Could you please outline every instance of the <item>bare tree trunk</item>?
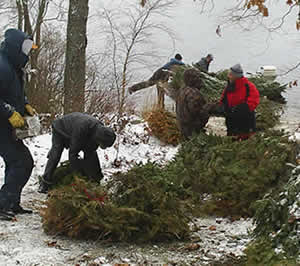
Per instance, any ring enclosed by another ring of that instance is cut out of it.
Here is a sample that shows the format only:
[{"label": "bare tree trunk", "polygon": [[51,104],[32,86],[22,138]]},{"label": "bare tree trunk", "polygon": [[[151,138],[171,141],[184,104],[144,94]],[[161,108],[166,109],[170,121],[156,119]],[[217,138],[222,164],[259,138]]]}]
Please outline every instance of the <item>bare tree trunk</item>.
[{"label": "bare tree trunk", "polygon": [[23,22],[24,18],[23,7],[20,0],[16,0],[16,3],[18,15],[18,29],[21,30],[23,29]]},{"label": "bare tree trunk", "polygon": [[28,5],[28,0],[22,0],[23,9],[24,23],[24,31],[28,34],[32,36],[33,32],[32,26],[30,18],[30,15]]},{"label": "bare tree trunk", "polygon": [[164,88],[167,86],[161,82],[159,82],[156,84],[157,90],[157,105],[160,109],[164,109],[165,107],[165,95]]},{"label": "bare tree trunk", "polygon": [[68,113],[76,111],[83,112],[84,110],[84,100],[86,64],[86,51],[87,39],[86,35],[88,14],[88,0],[69,0],[69,7],[67,31],[66,63],[64,77],[64,113]]},{"label": "bare tree trunk", "polygon": [[[35,44],[39,47],[38,49],[33,51],[30,59],[31,69],[38,69],[38,61],[41,45],[41,41],[42,27],[44,20],[45,15],[47,11],[47,6],[49,2],[49,0],[40,0],[39,3],[39,7],[38,16],[37,16],[35,28],[32,33],[35,40]],[[37,87],[37,73],[32,73],[30,81],[28,85],[28,93],[30,93],[35,94],[38,88]]]}]

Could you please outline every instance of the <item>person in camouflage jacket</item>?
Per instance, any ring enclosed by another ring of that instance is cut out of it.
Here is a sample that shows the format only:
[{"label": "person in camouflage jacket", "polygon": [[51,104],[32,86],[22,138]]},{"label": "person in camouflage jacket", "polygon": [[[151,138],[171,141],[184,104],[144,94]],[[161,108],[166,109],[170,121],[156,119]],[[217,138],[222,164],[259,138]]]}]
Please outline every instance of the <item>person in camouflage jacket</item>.
[{"label": "person in camouflage jacket", "polygon": [[199,75],[199,70],[193,68],[189,68],[184,73],[184,82],[186,86],[180,89],[176,92],[168,91],[168,95],[176,101],[176,115],[178,124],[183,135],[185,139],[189,139],[193,133],[199,134],[203,129],[206,125],[209,119],[209,115],[207,109],[206,111],[207,102],[204,97],[200,92],[202,85],[202,81]]}]

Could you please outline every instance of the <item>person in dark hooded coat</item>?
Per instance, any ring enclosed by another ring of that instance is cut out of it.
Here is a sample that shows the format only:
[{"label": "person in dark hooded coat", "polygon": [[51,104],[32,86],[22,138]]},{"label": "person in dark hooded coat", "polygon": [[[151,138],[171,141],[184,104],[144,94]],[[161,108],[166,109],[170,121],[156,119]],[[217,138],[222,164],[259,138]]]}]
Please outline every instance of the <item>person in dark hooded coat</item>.
[{"label": "person in dark hooded coat", "polygon": [[31,213],[32,211],[23,209],[20,205],[20,199],[22,190],[30,177],[33,167],[33,160],[29,150],[22,141],[16,138],[15,129],[23,127],[25,123],[23,117],[25,114],[30,115],[34,115],[34,109],[29,105],[24,91],[23,70],[29,59],[30,50],[34,47],[33,42],[28,35],[23,32],[16,29],[10,29],[5,32],[4,40],[1,45],[0,52],[0,155],[3,159],[5,163],[5,171],[4,184],[0,191],[0,213],[10,213],[14,214]]},{"label": "person in dark hooded coat", "polygon": [[[71,169],[97,181],[100,181],[103,177],[98,156],[96,151],[99,147],[105,149],[112,146],[115,142],[116,136],[112,129],[104,126],[100,121],[92,116],[85,114],[76,112],[74,113],[68,114],[56,120],[52,124],[52,147],[48,155],[48,160],[43,177],[40,183],[39,192],[42,193],[47,193],[53,181],[53,174],[60,160],[62,152],[65,148],[69,149],[69,158]],[[79,151],[83,151],[84,155],[83,159],[79,158]]]}]

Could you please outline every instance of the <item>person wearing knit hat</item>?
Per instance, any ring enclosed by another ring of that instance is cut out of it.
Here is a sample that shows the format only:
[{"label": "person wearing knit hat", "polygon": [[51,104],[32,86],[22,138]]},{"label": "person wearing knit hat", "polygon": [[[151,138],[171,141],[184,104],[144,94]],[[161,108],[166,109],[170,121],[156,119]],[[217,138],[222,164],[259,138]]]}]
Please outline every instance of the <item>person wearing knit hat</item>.
[{"label": "person wearing knit hat", "polygon": [[242,140],[247,139],[255,133],[256,127],[256,123],[255,110],[259,104],[260,98],[259,92],[254,84],[244,77],[244,72],[242,67],[239,63],[230,68],[228,75],[228,82],[226,87],[223,92],[218,108],[224,112],[226,121],[227,133],[228,136],[233,136],[237,139]]},{"label": "person wearing knit hat", "polygon": [[[56,120],[52,123],[52,147],[48,154],[48,160],[44,174],[40,181],[40,186],[38,192],[43,193],[47,193],[53,182],[53,174],[59,162],[64,148],[69,149],[69,158],[71,169],[76,172],[78,172],[89,178],[99,181],[103,178],[103,176],[97,152],[98,147],[105,149],[112,146],[116,139],[116,135],[112,129],[103,125],[100,121],[92,116],[83,113],[73,112],[75,113],[68,114]],[[84,158],[80,159],[79,154],[82,150],[84,154]]]},{"label": "person wearing knit hat", "polygon": [[231,74],[238,78],[242,78],[244,75],[242,66],[239,64],[237,64],[235,65],[230,68]]}]

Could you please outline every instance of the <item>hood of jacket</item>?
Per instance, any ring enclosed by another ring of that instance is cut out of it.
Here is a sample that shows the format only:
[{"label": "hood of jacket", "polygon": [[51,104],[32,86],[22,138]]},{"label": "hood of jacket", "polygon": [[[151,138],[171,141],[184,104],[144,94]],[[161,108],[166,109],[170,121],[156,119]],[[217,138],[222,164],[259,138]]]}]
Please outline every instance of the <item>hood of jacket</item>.
[{"label": "hood of jacket", "polygon": [[112,146],[114,143],[116,139],[116,136],[114,132],[111,128],[106,127],[101,124],[98,124],[96,127],[94,135],[94,139],[99,146],[103,149],[105,149]]},{"label": "hood of jacket", "polygon": [[29,59],[27,55],[25,55],[22,51],[22,47],[24,40],[28,39],[29,37],[28,35],[21,31],[16,29],[8,29],[5,33],[4,37],[4,41],[1,43],[1,47],[0,49],[2,53],[6,55],[9,61],[16,69],[20,69],[24,67],[27,63]]}]

